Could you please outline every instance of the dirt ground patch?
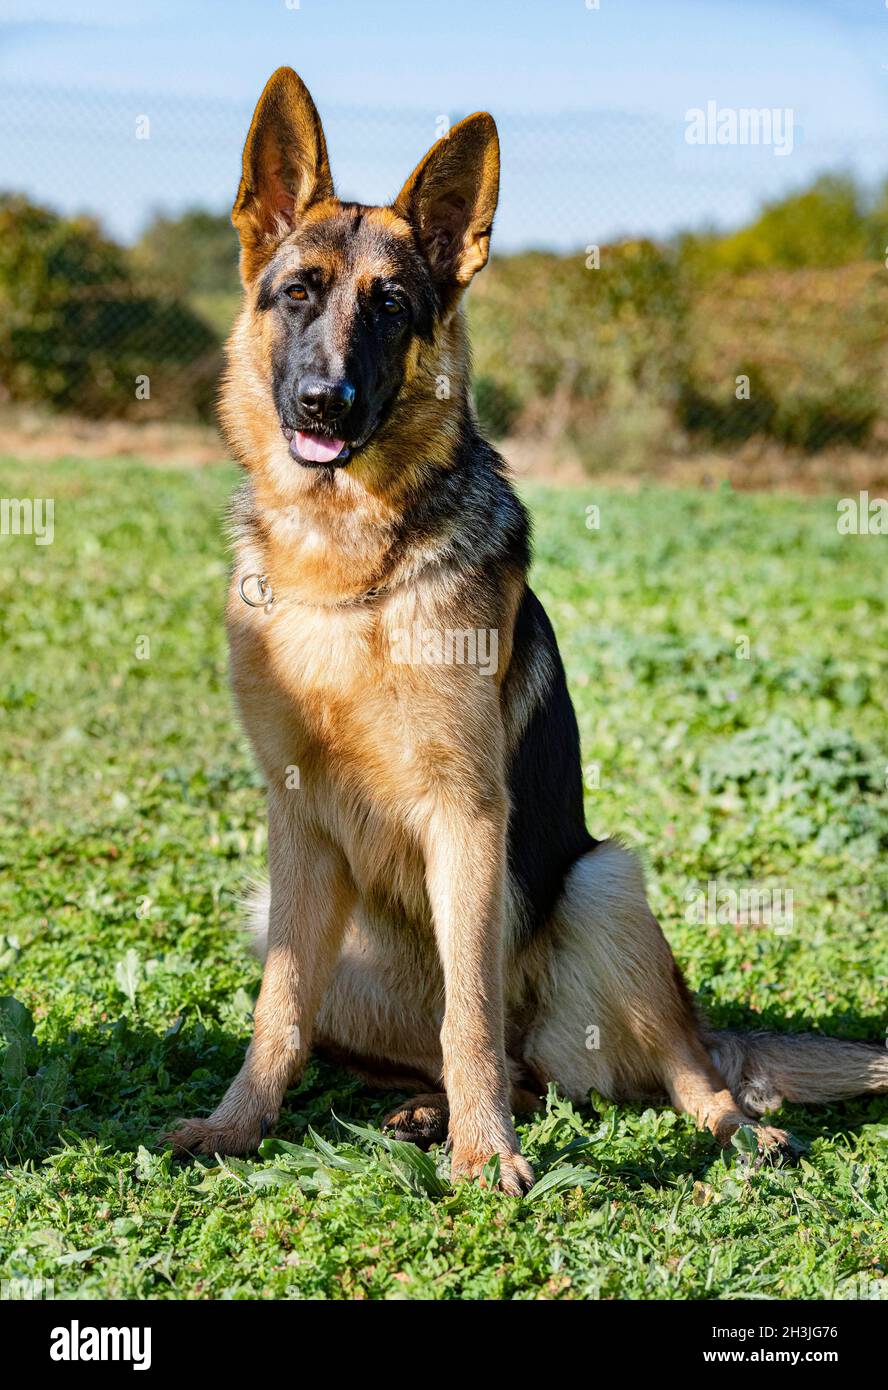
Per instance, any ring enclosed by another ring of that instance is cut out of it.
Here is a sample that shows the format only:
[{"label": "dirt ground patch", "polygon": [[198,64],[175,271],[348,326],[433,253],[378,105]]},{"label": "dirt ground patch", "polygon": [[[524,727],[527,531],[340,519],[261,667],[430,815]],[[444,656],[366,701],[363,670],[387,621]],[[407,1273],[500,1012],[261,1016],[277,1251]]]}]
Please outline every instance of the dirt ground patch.
[{"label": "dirt ground patch", "polygon": [[[708,488],[726,484],[740,491],[773,491],[812,494],[888,489],[888,455],[852,449],[832,450],[805,456],[754,441],[731,453],[714,451],[661,454],[652,459],[649,467],[629,470],[618,465],[590,474],[568,442],[512,436],[498,442],[516,477],[570,485],[600,484],[631,489],[648,482]],[[92,421],[76,417],[60,417],[22,408],[0,410],[0,453],[26,460],[48,461],[61,458],[133,458],[162,467],[199,468],[226,460],[230,456],[220,435],[213,427],[179,422]]]}]

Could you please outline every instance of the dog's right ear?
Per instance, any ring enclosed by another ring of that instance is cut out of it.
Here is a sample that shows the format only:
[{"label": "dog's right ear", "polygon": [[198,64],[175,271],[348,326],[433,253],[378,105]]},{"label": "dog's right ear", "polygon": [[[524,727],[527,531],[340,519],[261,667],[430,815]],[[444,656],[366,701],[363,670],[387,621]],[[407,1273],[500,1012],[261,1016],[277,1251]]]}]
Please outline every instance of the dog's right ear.
[{"label": "dog's right ear", "polygon": [[281,67],[270,77],[257,104],[243,152],[243,173],[231,217],[241,240],[243,277],[249,281],[269,258],[278,242],[292,229],[301,214],[312,204],[335,194],[320,117],[305,84],[291,68]]}]

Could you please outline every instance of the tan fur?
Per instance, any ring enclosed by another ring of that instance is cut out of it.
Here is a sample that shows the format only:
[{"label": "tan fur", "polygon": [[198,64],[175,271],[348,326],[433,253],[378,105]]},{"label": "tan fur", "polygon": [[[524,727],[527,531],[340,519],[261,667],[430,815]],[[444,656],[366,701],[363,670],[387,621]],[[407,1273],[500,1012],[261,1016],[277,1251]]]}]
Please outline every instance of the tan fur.
[{"label": "tan fur", "polygon": [[[441,1028],[441,1062],[450,1104],[454,1172],[479,1174],[492,1152],[501,1152],[505,1181],[516,1188],[529,1179],[509,1115],[499,963],[503,931],[505,833],[508,807],[504,787],[505,742],[498,710],[497,685],[471,667],[393,666],[388,658],[393,631],[417,619],[429,628],[442,626],[447,592],[437,576],[400,589],[369,607],[319,610],[303,601],[286,602],[291,592],[273,569],[277,596],[272,613],[251,609],[233,597],[229,610],[233,685],[270,787],[270,831],[279,837],[281,864],[299,860],[310,875],[313,856],[340,849],[366,922],[399,903],[404,935],[424,937],[424,955],[436,944],[447,1006]],[[290,986],[270,996],[281,1015],[272,1017],[260,998],[256,1021],[275,1039],[296,1023],[308,1039],[315,1019],[298,992],[306,968],[298,958],[289,968]],[[301,934],[318,929],[301,914],[317,912],[316,894],[302,886],[291,917],[270,927],[266,980],[274,957],[273,943],[299,957]],[[362,1035],[360,1051],[397,1057],[396,1036],[389,1031],[377,1040]],[[272,903],[294,897],[289,877],[277,884],[271,859]],[[284,791],[285,769],[296,763],[301,772],[299,793]],[[498,626],[496,613],[474,613],[466,625]],[[276,1081],[264,1087],[251,1119],[266,1111]],[[326,970],[333,961],[319,953],[318,968]],[[507,615],[514,611],[514,598],[507,594]],[[228,1143],[228,1100],[223,1108]]]},{"label": "tan fur", "polygon": [[[276,320],[257,311],[257,277],[276,255],[282,277],[299,268],[294,223],[322,228],[339,218],[318,114],[296,75],[281,69],[268,84],[248,138],[234,219],[241,235],[245,302],[229,345],[221,415],[233,450],[249,473],[249,504],[238,522],[227,615],[233,691],[268,785],[270,893],[257,909],[266,960],[253,1037],[242,1069],[212,1116],[184,1122],[171,1138],[181,1152],[247,1152],[275,1120],[286,1088],[300,1077],[313,1043],[371,1080],[424,1093],[390,1117],[395,1129],[432,1143],[447,1127],[455,1176],[478,1176],[493,1153],[501,1155],[502,1188],[517,1194],[533,1181],[517,1141],[510,1108],[530,1105],[550,1081],[579,1102],[593,1089],[613,1098],[667,1097],[722,1141],[780,1099],[888,1089],[888,1059],[855,1045],[813,1040],[794,1051],[787,1040],[703,1035],[666,941],[646,902],[640,870],[622,846],[608,841],[575,861],[545,930],[525,934],[521,896],[507,868],[508,767],[519,740],[553,683],[553,656],[542,645],[507,685],[524,570],[506,560],[467,579],[463,557],[483,542],[465,519],[440,520],[405,547],[397,541],[407,502],[452,465],[459,421],[434,387],[443,372],[457,396],[465,397],[469,361],[459,295],[486,259],[499,173],[495,129],[486,115],[462,123],[421,162],[392,207],[366,213],[389,238],[417,237],[448,284],[432,339],[410,342],[399,392],[385,423],[345,468],[313,470],[294,465],[270,392]],[[499,634],[499,664],[493,677],[473,665],[402,664],[391,660],[395,636],[416,623],[427,629],[487,629]],[[331,250],[324,266],[347,310],[364,279],[384,272],[385,238],[355,266]],[[248,607],[238,595],[238,582],[262,574],[273,584],[271,608]],[[763,1148],[786,1142],[781,1131],[758,1127]],[[287,786],[292,768],[299,768],[299,790]]]}]

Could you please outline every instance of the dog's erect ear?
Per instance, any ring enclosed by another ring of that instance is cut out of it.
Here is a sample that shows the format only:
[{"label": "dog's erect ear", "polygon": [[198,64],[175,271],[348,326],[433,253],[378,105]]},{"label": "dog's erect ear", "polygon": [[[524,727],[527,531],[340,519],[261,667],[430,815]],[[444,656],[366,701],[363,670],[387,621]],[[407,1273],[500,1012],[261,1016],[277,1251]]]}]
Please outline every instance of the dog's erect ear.
[{"label": "dog's erect ear", "polygon": [[442,289],[464,287],[487,262],[492,224],[498,198],[499,176],[499,145],[495,122],[488,113],[477,113],[460,122],[430,150],[407,181],[392,208],[412,224],[437,282]]},{"label": "dog's erect ear", "polygon": [[305,85],[293,70],[282,66],[269,79],[256,107],[243,152],[243,174],[231,216],[244,249],[248,277],[268,258],[276,241],[290,230],[301,215],[312,203],[333,196],[333,184],[320,117]]}]

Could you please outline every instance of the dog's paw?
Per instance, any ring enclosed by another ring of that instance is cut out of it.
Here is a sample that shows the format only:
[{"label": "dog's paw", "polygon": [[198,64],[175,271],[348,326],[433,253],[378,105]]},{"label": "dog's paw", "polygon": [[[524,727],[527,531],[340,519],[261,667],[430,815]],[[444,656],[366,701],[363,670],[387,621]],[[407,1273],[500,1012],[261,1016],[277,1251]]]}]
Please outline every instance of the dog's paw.
[{"label": "dog's paw", "polygon": [[446,1095],[442,1093],[430,1093],[412,1097],[387,1115],[383,1121],[383,1128],[396,1140],[413,1143],[426,1151],[432,1144],[445,1143],[447,1136],[449,1112]]},{"label": "dog's paw", "polygon": [[797,1163],[801,1150],[800,1145],[788,1131],[772,1126],[753,1123],[747,1123],[740,1127],[731,1143],[745,1166],[757,1169],[770,1166],[774,1167]]},{"label": "dog's paw", "polygon": [[764,1165],[794,1164],[798,1162],[803,1147],[790,1132],[780,1128],[769,1126],[756,1126],[759,1150],[756,1167]]},{"label": "dog's paw", "polygon": [[170,1144],[176,1156],[221,1155],[241,1156],[255,1151],[271,1125],[263,1122],[244,1124],[219,1122],[211,1116],[204,1119],[199,1118],[181,1121],[176,1127],[160,1136],[159,1142]]},{"label": "dog's paw", "polygon": [[535,1180],[532,1168],[519,1152],[500,1152],[496,1155],[464,1154],[454,1151],[451,1164],[451,1177],[453,1181],[472,1179],[478,1179],[481,1186],[489,1186],[488,1177],[492,1167],[491,1160],[498,1156],[499,1162],[499,1178],[492,1183],[496,1189],[513,1196],[521,1196],[530,1190]]}]

